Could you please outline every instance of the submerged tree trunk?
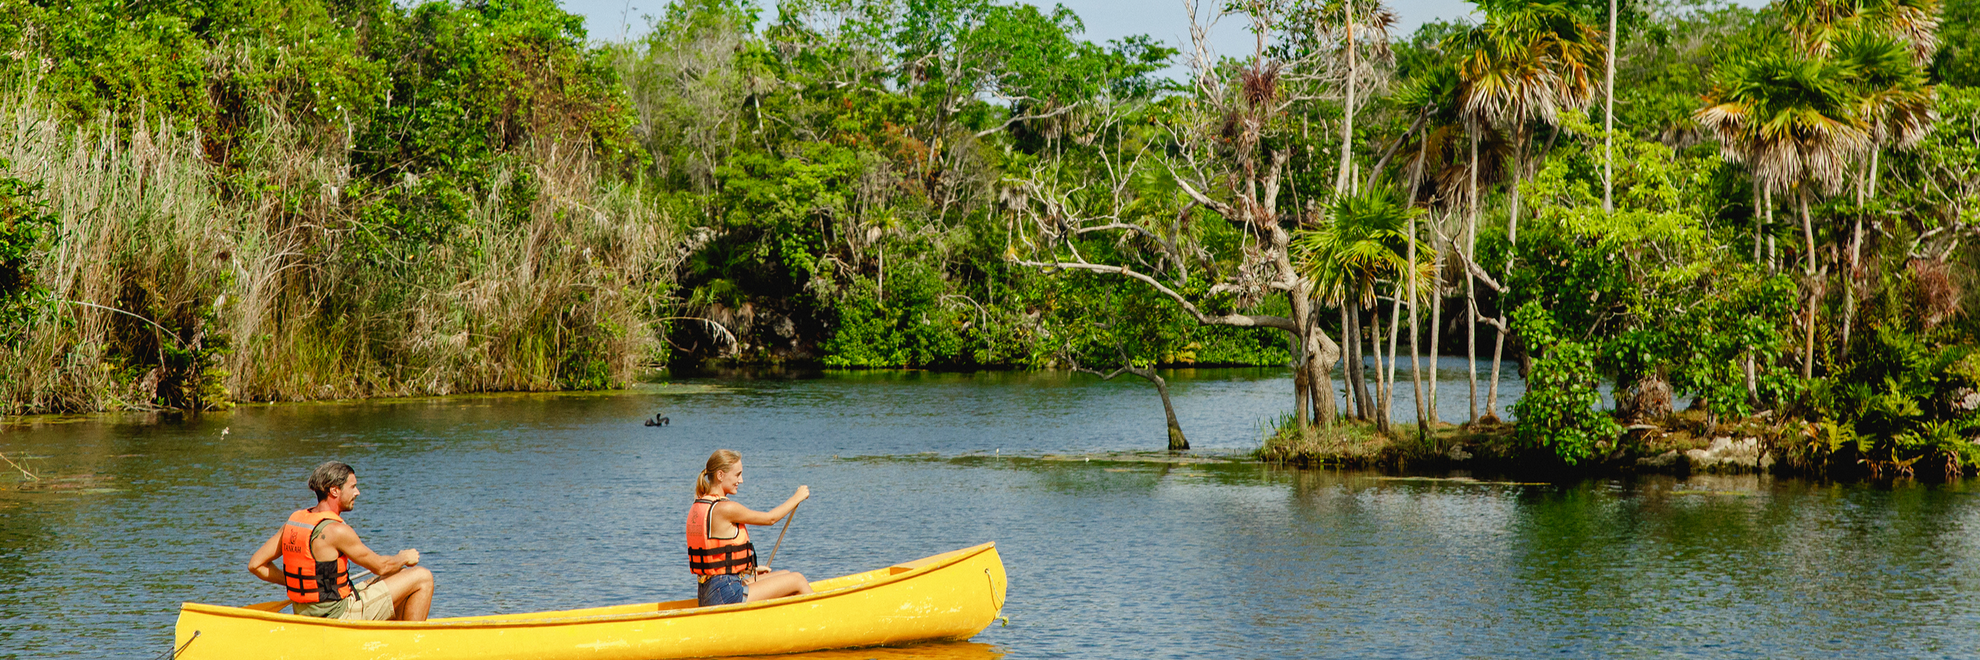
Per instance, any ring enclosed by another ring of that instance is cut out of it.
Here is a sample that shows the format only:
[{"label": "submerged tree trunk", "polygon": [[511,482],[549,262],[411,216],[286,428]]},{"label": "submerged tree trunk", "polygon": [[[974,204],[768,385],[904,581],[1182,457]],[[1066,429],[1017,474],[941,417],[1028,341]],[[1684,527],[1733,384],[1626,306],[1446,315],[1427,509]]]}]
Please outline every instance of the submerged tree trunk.
[{"label": "submerged tree trunk", "polygon": [[1165,379],[1152,368],[1135,367],[1123,353],[1121,364],[1112,371],[1106,372],[1082,366],[1075,361],[1072,366],[1073,370],[1098,376],[1104,380],[1111,380],[1123,373],[1128,373],[1148,381],[1154,385],[1160,397],[1165,412],[1167,432],[1167,450],[1172,451],[1184,451],[1189,449],[1189,445],[1179,423]]},{"label": "submerged tree trunk", "polygon": [[1133,371],[1137,375],[1149,380],[1156,386],[1165,410],[1169,451],[1186,451],[1190,447],[1177,419],[1168,388],[1164,379],[1152,369],[1140,369]]}]

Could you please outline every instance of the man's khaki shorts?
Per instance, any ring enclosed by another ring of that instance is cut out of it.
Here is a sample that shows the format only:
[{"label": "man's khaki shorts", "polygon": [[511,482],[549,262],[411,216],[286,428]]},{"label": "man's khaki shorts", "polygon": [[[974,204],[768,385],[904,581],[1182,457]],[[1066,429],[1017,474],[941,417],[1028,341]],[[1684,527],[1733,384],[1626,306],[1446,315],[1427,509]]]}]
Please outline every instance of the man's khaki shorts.
[{"label": "man's khaki shorts", "polygon": [[375,577],[358,585],[355,594],[346,599],[347,605],[340,619],[358,621],[377,621],[388,620],[394,615],[394,606],[390,589],[384,580]]}]

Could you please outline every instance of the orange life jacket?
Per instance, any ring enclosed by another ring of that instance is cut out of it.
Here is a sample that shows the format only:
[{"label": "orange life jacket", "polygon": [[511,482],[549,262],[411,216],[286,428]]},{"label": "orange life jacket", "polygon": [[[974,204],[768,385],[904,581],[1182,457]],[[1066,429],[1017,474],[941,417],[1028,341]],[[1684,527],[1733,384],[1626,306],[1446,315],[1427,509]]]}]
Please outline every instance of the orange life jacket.
[{"label": "orange life jacket", "polygon": [[340,553],[334,561],[320,561],[314,556],[310,537],[316,526],[327,520],[343,521],[336,513],[316,513],[306,509],[292,513],[282,529],[279,542],[287,595],[291,602],[302,604],[336,601],[350,596],[353,592],[348,573],[348,560]]},{"label": "orange life jacket", "polygon": [[737,534],[728,538],[717,538],[710,535],[713,508],[715,504],[725,498],[712,499],[696,499],[690,509],[686,520],[686,538],[691,572],[700,575],[744,574],[754,571],[756,564],[756,554],[745,525],[736,522]]}]

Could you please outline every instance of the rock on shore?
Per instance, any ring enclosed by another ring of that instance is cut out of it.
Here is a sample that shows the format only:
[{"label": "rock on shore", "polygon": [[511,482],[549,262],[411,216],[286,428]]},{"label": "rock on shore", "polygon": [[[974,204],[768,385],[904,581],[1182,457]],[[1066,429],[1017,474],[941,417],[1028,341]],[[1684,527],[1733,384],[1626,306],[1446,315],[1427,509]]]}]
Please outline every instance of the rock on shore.
[{"label": "rock on shore", "polygon": [[1769,469],[1776,462],[1772,454],[1764,451],[1758,438],[1748,437],[1736,439],[1723,436],[1714,438],[1708,448],[1681,451],[1673,450],[1657,456],[1638,459],[1639,467],[1661,470],[1677,467],[1680,462],[1687,463],[1690,470],[1704,472],[1745,472]]}]

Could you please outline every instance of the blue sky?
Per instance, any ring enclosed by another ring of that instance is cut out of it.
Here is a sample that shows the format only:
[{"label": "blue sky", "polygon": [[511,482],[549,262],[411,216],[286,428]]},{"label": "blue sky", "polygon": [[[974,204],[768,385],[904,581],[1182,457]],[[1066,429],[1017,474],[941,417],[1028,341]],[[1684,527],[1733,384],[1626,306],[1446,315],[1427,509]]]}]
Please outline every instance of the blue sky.
[{"label": "blue sky", "polygon": [[[1064,0],[1059,3],[1074,11],[1085,22],[1087,40],[1102,42],[1136,34],[1146,34],[1187,52],[1189,19],[1181,0]],[[593,40],[613,41],[626,36],[638,36],[646,26],[642,16],[657,13],[667,4],[665,0],[563,0],[566,10],[585,15],[589,34]],[[1473,6],[1461,0],[1390,0],[1389,4],[1399,17],[1396,35],[1406,35],[1428,20],[1465,18]],[[1241,17],[1233,17],[1213,26],[1210,39],[1219,54],[1235,55],[1250,49],[1250,38]],[[765,16],[774,16],[774,0],[759,0],[765,2]],[[1199,6],[1212,7],[1221,4],[1221,0],[1199,0]],[[1030,2],[1048,7],[1051,2]]]}]

